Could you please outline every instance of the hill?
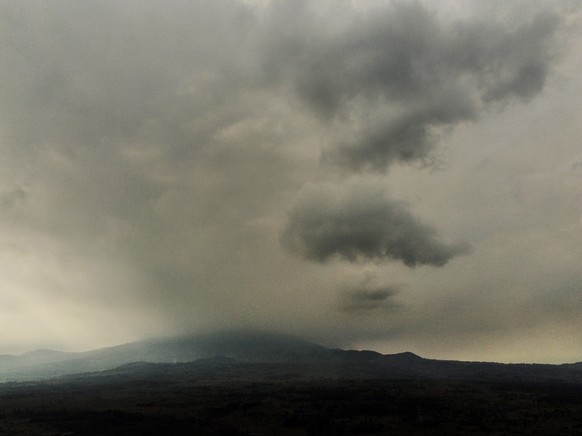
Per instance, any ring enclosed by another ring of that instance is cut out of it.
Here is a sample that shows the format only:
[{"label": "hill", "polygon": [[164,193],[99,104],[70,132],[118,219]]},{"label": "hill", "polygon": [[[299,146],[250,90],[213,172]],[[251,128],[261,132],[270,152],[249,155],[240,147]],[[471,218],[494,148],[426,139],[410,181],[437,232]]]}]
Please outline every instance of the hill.
[{"label": "hill", "polygon": [[426,379],[519,382],[555,382],[582,383],[582,363],[557,365],[539,364],[507,364],[483,362],[467,362],[426,359],[409,352],[385,355],[372,351],[332,349],[291,336],[255,331],[227,331],[210,334],[145,340],[81,353],[66,353],[48,350],[41,350],[17,356],[5,355],[0,356],[0,381],[38,380],[77,374],[102,377],[111,374],[130,376],[139,376],[145,372],[184,371],[197,371],[212,368],[222,371],[226,368],[240,375],[246,371],[254,371],[258,365],[269,365],[270,372],[279,372],[282,378],[287,374],[295,374],[304,377],[347,379]]}]

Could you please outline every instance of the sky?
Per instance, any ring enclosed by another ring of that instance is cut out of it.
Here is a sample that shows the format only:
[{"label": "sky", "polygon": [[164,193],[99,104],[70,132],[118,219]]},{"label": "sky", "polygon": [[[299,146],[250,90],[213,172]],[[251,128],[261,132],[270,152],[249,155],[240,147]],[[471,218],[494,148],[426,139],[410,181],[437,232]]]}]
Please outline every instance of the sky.
[{"label": "sky", "polygon": [[431,358],[517,362],[582,362],[582,144],[582,15],[578,1],[278,0],[74,1],[6,0],[0,7],[0,352],[19,352],[40,347],[84,350],[151,337],[245,328],[263,329],[298,335],[331,346],[375,349],[385,353],[409,351]]}]

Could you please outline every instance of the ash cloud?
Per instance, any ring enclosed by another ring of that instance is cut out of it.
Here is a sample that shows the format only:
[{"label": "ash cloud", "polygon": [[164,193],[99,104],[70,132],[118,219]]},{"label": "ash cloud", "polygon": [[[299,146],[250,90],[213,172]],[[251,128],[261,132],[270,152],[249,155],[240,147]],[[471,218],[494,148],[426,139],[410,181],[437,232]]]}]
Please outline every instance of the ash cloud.
[{"label": "ash cloud", "polygon": [[420,222],[412,215],[402,203],[387,198],[380,188],[365,184],[351,182],[337,187],[331,184],[307,185],[299,195],[296,203],[290,214],[288,224],[281,238],[282,243],[290,250],[316,262],[326,262],[335,256],[353,262],[360,260],[371,260],[375,261],[394,260],[402,261],[408,268],[423,265],[442,266],[455,257],[470,252],[469,246],[465,243],[449,244],[440,240],[435,229]]}]

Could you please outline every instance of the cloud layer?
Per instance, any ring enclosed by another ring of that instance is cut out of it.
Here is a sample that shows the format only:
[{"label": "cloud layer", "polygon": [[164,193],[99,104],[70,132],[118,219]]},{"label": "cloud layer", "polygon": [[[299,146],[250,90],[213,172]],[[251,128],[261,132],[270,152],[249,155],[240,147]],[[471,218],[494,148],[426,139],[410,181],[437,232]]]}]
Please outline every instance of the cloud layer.
[{"label": "cloud layer", "polygon": [[[513,100],[527,101],[541,91],[555,53],[553,41],[560,22],[558,14],[550,8],[538,10],[531,8],[519,20],[510,13],[511,17],[488,22],[477,16],[466,19],[443,19],[436,9],[431,9],[420,2],[391,2],[381,9],[373,10],[332,30],[307,27],[307,31],[285,36],[284,43],[275,38],[275,48],[278,74],[292,79],[297,93],[317,115],[333,125],[332,142],[326,146],[324,159],[351,169],[369,169],[379,171],[398,161],[412,161],[426,158],[436,144],[435,131],[468,120],[473,120],[490,105]],[[297,15],[304,14],[305,3],[299,2]]]},{"label": "cloud layer", "polygon": [[[580,319],[575,299],[580,256],[579,132],[573,120],[579,119],[578,57],[563,65],[567,52],[577,53],[576,10],[568,1],[463,2],[395,1],[200,0],[175,2],[108,0],[98,2],[10,0],[0,4],[0,345],[15,342],[80,349],[112,344],[147,336],[239,326],[284,330],[334,342],[401,337],[418,344],[449,340],[449,351],[472,342],[456,339],[463,330],[487,336],[499,326],[516,327],[509,313],[523,313],[523,325],[556,321],[563,309],[573,311],[569,319]],[[447,158],[447,170],[419,170],[443,159]],[[362,283],[362,276],[372,276],[374,285],[346,288],[345,283]],[[545,312],[537,302],[546,301],[555,295],[555,309]],[[392,310],[392,289],[398,289],[398,310]]]},{"label": "cloud layer", "polygon": [[[418,2],[396,2],[351,21],[339,30],[320,32],[309,38],[297,33],[275,46],[290,53],[281,56],[287,63],[278,66],[280,75],[290,76],[300,97],[320,118],[328,131],[330,139],[323,149],[322,163],[358,172],[365,170],[381,172],[397,162],[429,162],[442,134],[462,121],[476,120],[489,106],[514,100],[527,101],[541,91],[552,60],[552,41],[559,25],[558,15],[548,8],[529,15],[516,26],[512,21],[481,22],[477,17],[466,20],[444,20],[437,13]],[[358,259],[396,259],[411,267],[426,264],[443,267],[453,256],[470,252],[468,244],[448,245],[440,242],[434,229],[418,223],[404,205],[363,189],[355,193],[346,185],[307,187],[300,195],[282,239],[288,248],[310,259],[323,261],[335,255],[350,261]]]}]

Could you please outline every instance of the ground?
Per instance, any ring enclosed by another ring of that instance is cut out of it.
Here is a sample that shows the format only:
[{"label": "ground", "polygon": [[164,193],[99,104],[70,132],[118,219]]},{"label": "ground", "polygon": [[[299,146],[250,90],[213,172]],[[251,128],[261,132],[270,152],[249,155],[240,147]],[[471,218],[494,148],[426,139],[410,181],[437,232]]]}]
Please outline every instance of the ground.
[{"label": "ground", "polygon": [[417,379],[399,380],[310,378],[284,367],[276,368],[256,365],[235,372],[223,367],[220,371],[163,373],[136,375],[81,376],[34,383],[9,383],[0,385],[0,434],[13,435],[122,435],[180,435],[184,434],[265,435],[450,434],[582,434],[582,385],[563,383],[504,383]]}]

